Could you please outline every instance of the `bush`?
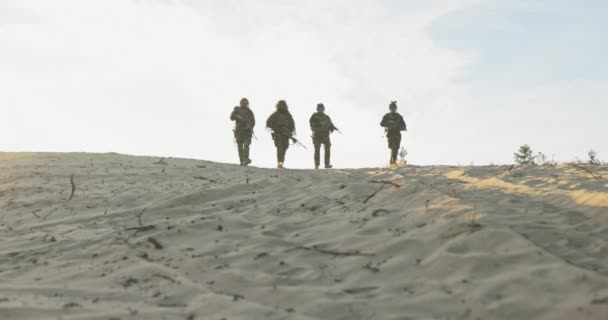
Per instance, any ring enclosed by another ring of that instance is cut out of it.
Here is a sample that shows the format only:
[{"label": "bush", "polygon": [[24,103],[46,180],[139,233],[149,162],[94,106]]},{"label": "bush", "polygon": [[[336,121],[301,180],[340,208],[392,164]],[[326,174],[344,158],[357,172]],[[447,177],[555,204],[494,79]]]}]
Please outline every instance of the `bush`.
[{"label": "bush", "polygon": [[554,166],[558,164],[557,163],[554,159],[549,160],[547,156],[543,153],[539,151],[535,158],[537,163],[540,165]]},{"label": "bush", "polygon": [[521,165],[532,165],[536,164],[534,160],[533,152],[531,148],[527,144],[520,147],[518,153],[514,153],[515,162]]},{"label": "bush", "polygon": [[402,165],[403,165],[407,164],[406,157],[408,153],[404,147],[401,147],[399,154],[400,161]]},{"label": "bush", "polygon": [[597,152],[592,149],[588,151],[588,158],[589,156],[588,164],[593,165],[600,165],[603,163],[597,157]]}]

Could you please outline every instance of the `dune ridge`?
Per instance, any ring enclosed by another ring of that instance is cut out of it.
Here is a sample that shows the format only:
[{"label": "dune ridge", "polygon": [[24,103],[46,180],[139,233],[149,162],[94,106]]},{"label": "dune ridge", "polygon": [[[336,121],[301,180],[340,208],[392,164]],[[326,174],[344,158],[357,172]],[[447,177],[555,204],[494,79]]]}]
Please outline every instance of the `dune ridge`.
[{"label": "dune ridge", "polygon": [[[344,170],[272,170],[183,159],[164,159],[113,154],[0,153],[0,319],[406,319],[608,319],[608,167],[591,166],[592,174],[573,166],[486,167],[410,166],[393,169],[379,168]],[[72,196],[71,176],[76,187]]]}]

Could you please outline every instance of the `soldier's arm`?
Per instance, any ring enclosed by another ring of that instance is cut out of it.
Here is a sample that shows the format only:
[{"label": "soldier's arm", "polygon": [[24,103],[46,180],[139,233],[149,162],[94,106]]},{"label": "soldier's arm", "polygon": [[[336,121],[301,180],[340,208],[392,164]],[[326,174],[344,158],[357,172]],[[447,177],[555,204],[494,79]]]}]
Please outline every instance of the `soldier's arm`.
[{"label": "soldier's arm", "polygon": [[380,124],[380,126],[385,127],[386,127],[386,123],[388,119],[387,120],[387,115],[385,115],[382,120]]},{"label": "soldier's arm", "polygon": [[313,114],[310,119],[309,122],[311,129],[312,130],[314,131],[315,130],[317,126],[316,120],[316,116],[317,115]]},{"label": "soldier's arm", "polygon": [[295,134],[296,129],[295,126],[295,122],[292,116],[290,115],[289,119],[290,131],[291,134]]},{"label": "soldier's arm", "polygon": [[333,123],[333,122],[329,116],[327,116],[327,117],[329,121],[330,126],[329,128],[331,132],[335,131],[337,129]]},{"label": "soldier's arm", "polygon": [[271,128],[272,130],[273,126],[274,118],[274,114],[273,114],[267,119],[266,124],[266,126],[267,128]]},{"label": "soldier's arm", "polygon": [[237,108],[239,107],[235,107],[232,113],[231,112],[230,120],[234,121],[238,119],[238,110]]},{"label": "soldier's arm", "polygon": [[405,121],[404,120],[402,116],[400,120],[401,124],[401,130],[403,131],[407,131],[407,129]]},{"label": "soldier's arm", "polygon": [[253,111],[250,110],[251,118],[251,126],[252,130],[254,128],[256,123],[255,118]]}]

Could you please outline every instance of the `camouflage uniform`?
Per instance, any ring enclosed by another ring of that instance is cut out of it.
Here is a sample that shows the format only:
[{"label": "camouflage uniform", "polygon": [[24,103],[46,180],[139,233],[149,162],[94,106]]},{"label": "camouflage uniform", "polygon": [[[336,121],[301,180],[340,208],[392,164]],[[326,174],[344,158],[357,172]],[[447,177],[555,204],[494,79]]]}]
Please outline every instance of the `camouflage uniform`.
[{"label": "camouflage uniform", "polygon": [[390,164],[396,164],[402,136],[400,131],[406,131],[406,126],[405,122],[403,118],[399,113],[395,112],[390,112],[385,115],[382,120],[380,125],[385,128],[386,134],[388,141],[388,146],[391,150],[391,157]]},{"label": "camouflage uniform", "polygon": [[280,164],[284,163],[286,152],[289,147],[289,141],[295,132],[295,124],[292,116],[286,108],[282,108],[275,112],[267,119],[266,126],[272,130],[272,137],[277,150],[277,160]]},{"label": "camouflage uniform", "polygon": [[230,117],[231,120],[236,122],[234,133],[237,144],[240,161],[240,165],[246,165],[250,163],[249,155],[250,147],[252,141],[253,129],[255,126],[255,118],[253,113],[249,107],[235,107]]},{"label": "camouflage uniform", "polygon": [[336,128],[331,120],[331,118],[323,112],[315,112],[310,119],[310,126],[313,133],[312,137],[315,150],[314,155],[315,167],[318,168],[320,164],[320,149],[322,144],[324,147],[324,156],[325,154],[324,163],[326,168],[331,168],[331,148],[330,133],[333,133]]}]

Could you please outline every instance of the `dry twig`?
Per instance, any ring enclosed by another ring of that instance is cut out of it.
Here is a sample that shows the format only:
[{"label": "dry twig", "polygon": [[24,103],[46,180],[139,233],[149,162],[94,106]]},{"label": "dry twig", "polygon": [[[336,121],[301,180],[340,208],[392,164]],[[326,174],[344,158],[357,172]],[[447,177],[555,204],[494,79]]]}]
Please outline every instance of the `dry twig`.
[{"label": "dry twig", "polygon": [[244,295],[229,293],[221,291],[218,291],[212,288],[209,288],[210,291],[216,294],[221,295],[228,296],[232,298],[234,302],[239,301],[237,300],[245,299]]},{"label": "dry twig", "polygon": [[70,176],[71,190],[71,194],[68,200],[67,201],[73,200],[72,199],[76,190],[76,187],[74,181],[74,175],[72,175]]},{"label": "dry twig", "polygon": [[179,283],[178,281],[168,276],[160,274],[153,274],[150,276],[155,277],[156,277],[164,279],[169,281],[173,283]]},{"label": "dry twig", "polygon": [[289,250],[287,251],[300,250],[305,250],[314,251],[319,253],[332,255],[335,256],[364,256],[371,257],[375,256],[375,254],[369,253],[363,253],[359,251],[345,252],[329,250],[319,248],[315,245],[311,247],[303,246],[296,246],[296,247]]},{"label": "dry twig", "polygon": [[44,220],[48,217],[53,213],[59,209],[57,208],[55,208],[51,210],[46,216],[42,217],[41,221],[42,220]]},{"label": "dry twig", "polygon": [[382,184],[380,188],[375,192],[366,198],[363,202],[365,204],[375,196],[384,188],[385,184]]},{"label": "dry twig", "polygon": [[476,222],[477,212],[475,205],[473,205],[473,210],[470,224],[469,225],[470,228],[474,230],[480,229],[481,227],[481,225],[480,224]]},{"label": "dry twig", "polygon": [[592,171],[588,169],[581,166],[574,164],[569,165],[572,167],[573,167],[584,170],[584,171],[588,172],[591,176],[597,180],[601,180],[601,177],[596,176]]},{"label": "dry twig", "polygon": [[42,210],[36,210],[31,213],[39,219],[41,219],[41,217],[35,213],[37,213],[38,212]]},{"label": "dry twig", "polygon": [[126,231],[130,231],[135,230],[138,232],[143,232],[155,229],[156,227],[156,225],[146,225],[144,226],[132,227],[124,229]]},{"label": "dry twig", "polygon": [[138,215],[138,222],[140,226],[143,226],[141,219],[142,216],[145,212],[147,208],[143,208],[145,209],[142,209],[140,213]]},{"label": "dry twig", "polygon": [[370,183],[383,184],[389,184],[397,188],[399,188],[402,186],[396,183],[391,181],[379,180],[372,180],[368,182]]}]

